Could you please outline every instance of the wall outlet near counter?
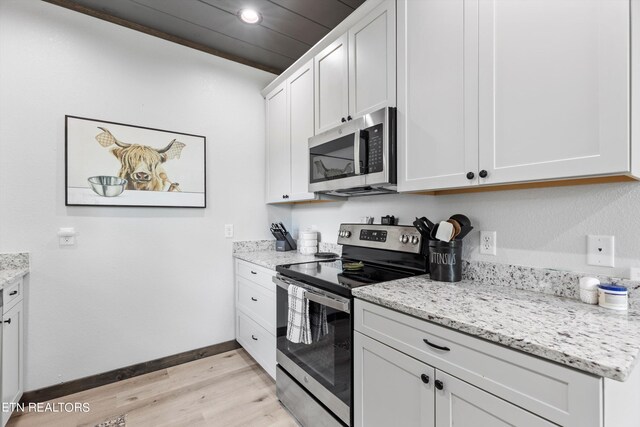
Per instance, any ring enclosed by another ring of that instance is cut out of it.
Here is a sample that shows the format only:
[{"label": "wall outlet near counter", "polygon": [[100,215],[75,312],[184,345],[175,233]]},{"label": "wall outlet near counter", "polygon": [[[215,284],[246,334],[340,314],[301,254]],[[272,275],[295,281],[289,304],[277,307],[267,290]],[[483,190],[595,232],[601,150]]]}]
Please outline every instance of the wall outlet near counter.
[{"label": "wall outlet near counter", "polygon": [[610,267],[615,267],[614,258],[614,236],[598,235],[587,235],[587,265]]},{"label": "wall outlet near counter", "polygon": [[497,242],[496,244],[497,238],[497,231],[480,231],[480,253],[482,254],[495,256],[496,254]]},{"label": "wall outlet near counter", "polygon": [[234,228],[233,224],[225,224],[224,229],[224,234],[225,238],[232,238],[234,234]]}]

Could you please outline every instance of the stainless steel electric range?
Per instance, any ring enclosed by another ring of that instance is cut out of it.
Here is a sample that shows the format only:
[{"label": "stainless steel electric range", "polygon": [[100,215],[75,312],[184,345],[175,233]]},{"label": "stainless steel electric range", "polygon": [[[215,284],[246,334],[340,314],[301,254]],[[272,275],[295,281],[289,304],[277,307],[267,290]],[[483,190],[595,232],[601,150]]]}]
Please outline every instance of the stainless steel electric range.
[{"label": "stainless steel electric range", "polygon": [[[352,411],[351,407],[353,384],[352,364],[353,354],[352,345],[353,325],[351,312],[352,304],[352,288],[428,273],[427,260],[423,254],[421,237],[414,226],[377,225],[369,224],[341,224],[337,242],[343,246],[342,259],[277,266],[277,276],[273,279],[277,286],[277,362],[276,381],[278,398],[304,427],[352,425]],[[307,343],[291,341],[287,336],[287,330],[290,325],[289,287],[293,285],[302,288],[303,301],[308,308],[312,331]]]}]

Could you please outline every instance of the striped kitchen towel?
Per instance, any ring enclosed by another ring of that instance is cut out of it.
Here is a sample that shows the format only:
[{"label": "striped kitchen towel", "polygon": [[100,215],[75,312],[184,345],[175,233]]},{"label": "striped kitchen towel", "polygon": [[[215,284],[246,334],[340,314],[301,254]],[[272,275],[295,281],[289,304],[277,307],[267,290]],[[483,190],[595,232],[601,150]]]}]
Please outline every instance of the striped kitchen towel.
[{"label": "striped kitchen towel", "polygon": [[288,312],[287,335],[287,340],[293,343],[297,343],[312,344],[309,316],[309,302],[305,297],[305,290],[299,286],[293,285],[288,285]]}]

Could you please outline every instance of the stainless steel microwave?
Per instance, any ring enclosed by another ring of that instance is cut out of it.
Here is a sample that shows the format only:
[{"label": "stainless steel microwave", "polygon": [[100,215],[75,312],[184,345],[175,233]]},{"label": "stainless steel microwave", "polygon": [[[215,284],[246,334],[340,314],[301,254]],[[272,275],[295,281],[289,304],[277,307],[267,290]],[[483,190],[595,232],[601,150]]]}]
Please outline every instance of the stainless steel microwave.
[{"label": "stainless steel microwave", "polygon": [[309,139],[309,191],[325,193],[340,196],[353,196],[389,193],[396,191],[397,174],[396,169],[397,161],[396,146],[396,109],[392,107],[384,108],[349,121],[335,128],[317,135]]}]

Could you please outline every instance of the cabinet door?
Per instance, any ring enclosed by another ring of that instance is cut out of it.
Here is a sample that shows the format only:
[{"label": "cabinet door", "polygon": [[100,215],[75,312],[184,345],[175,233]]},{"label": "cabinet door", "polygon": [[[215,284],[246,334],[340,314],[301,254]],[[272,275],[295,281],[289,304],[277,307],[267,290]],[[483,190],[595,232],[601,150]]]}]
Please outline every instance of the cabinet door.
[{"label": "cabinet door", "polygon": [[396,106],[396,31],[395,0],[386,0],[349,30],[348,35],[349,59],[349,114],[355,118],[387,106]]},{"label": "cabinet door", "polygon": [[354,335],[354,422],[357,427],[393,426],[432,427],[434,423],[434,391],[433,384],[436,372],[433,368],[364,335],[355,330]]},{"label": "cabinet door", "polygon": [[[20,399],[23,393],[23,380],[24,336],[23,302],[21,301],[3,316],[2,333],[2,401],[9,403],[17,403]],[[3,426],[10,416],[11,412],[3,412]]]},{"label": "cabinet door", "polygon": [[266,96],[266,135],[267,143],[266,147],[267,167],[267,203],[286,202],[285,196],[290,193],[291,185],[291,178],[290,174],[291,168],[289,124],[287,107],[286,82],[284,82]]},{"label": "cabinet door", "polygon": [[480,169],[488,172],[487,178],[479,181],[486,184],[550,179],[626,172],[630,169],[629,126],[629,66],[630,0],[479,0],[479,47]]},{"label": "cabinet door", "polygon": [[314,58],[316,94],[315,105],[315,129],[317,134],[339,125],[348,115],[348,64],[347,35],[346,33],[321,52]]},{"label": "cabinet door", "polygon": [[507,427],[511,426],[526,427],[551,427],[556,425],[492,395],[467,383],[440,371],[436,371],[436,380],[442,382],[443,388],[435,391],[436,427]]},{"label": "cabinet door", "polygon": [[[427,190],[469,186],[477,183],[478,148],[477,95],[477,3],[473,1],[457,0],[400,0],[398,7],[398,191]],[[473,178],[466,178],[469,172],[473,173]]]},{"label": "cabinet door", "polygon": [[291,151],[291,191],[290,200],[307,200],[314,199],[314,193],[308,191],[309,179],[309,156],[308,139],[314,135],[314,98],[313,59],[301,68],[287,80],[288,89]]}]

